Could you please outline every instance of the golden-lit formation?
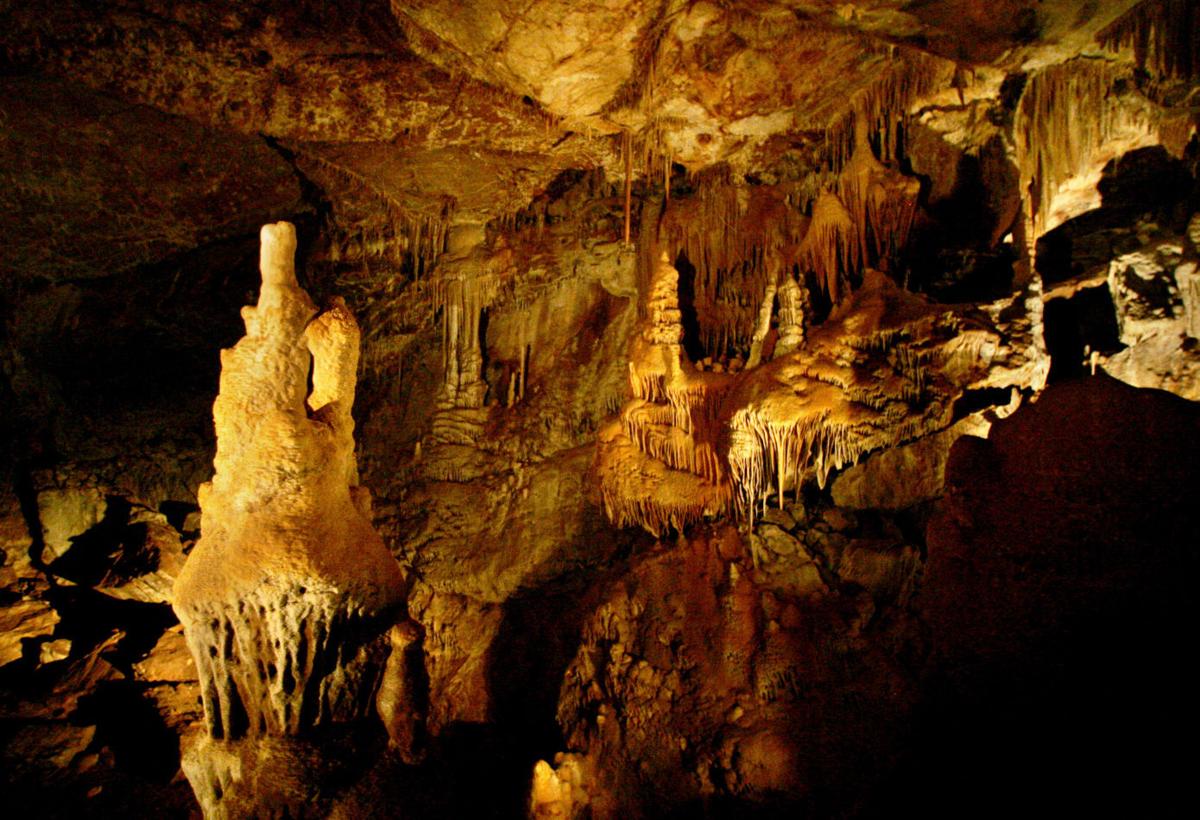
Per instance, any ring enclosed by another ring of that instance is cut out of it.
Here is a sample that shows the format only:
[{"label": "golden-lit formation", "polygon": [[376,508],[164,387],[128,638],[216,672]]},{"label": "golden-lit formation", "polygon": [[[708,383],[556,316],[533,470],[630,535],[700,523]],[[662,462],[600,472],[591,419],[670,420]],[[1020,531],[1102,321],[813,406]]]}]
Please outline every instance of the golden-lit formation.
[{"label": "golden-lit formation", "polygon": [[[666,246],[681,245],[687,258],[697,258],[695,312],[719,317],[704,338],[705,350],[749,344],[747,366],[722,373],[700,371],[685,352],[678,272],[664,251],[651,269],[640,332],[630,344],[629,380],[633,399],[600,435],[596,469],[608,517],[621,527],[636,523],[656,535],[729,512],[751,523],[772,493],[781,508],[786,487],[798,492],[810,475],[822,489],[828,477],[872,450],[895,446],[949,426],[954,402],[963,392],[981,385],[1029,387],[1029,382],[987,378],[1005,329],[975,314],[935,305],[903,291],[883,273],[865,265],[889,266],[904,243],[916,209],[917,182],[881,165],[862,136],[837,185],[842,195],[824,191],[812,205],[812,220],[790,216],[783,201],[764,207],[762,197],[741,203],[728,192],[698,198],[701,213],[669,207],[663,217]],[[757,312],[723,313],[713,294],[738,291],[732,282],[758,282],[764,292]],[[804,308],[809,281],[815,282],[835,305],[827,320],[806,336]],[[763,365],[763,349],[779,297],[771,363]],[[1039,358],[1037,350],[1016,350],[1023,359]],[[704,236],[706,225],[714,225],[715,236]],[[684,240],[673,238],[682,222]]]},{"label": "golden-lit formation", "polygon": [[234,347],[222,352],[221,388],[213,408],[217,440],[214,479],[201,488],[202,535],[177,582],[173,604],[182,622],[199,675],[208,732],[185,753],[184,767],[208,816],[236,817],[259,811],[266,796],[256,782],[276,768],[289,768],[289,748],[270,745],[268,738],[304,737],[317,727],[356,721],[375,714],[374,698],[390,647],[387,633],[403,608],[404,576],[370,523],[370,493],[357,483],[352,414],[359,349],[359,330],[341,299],[320,314],[295,279],[296,231],[289,222],[264,226],[261,233],[262,286],[257,306],[242,309],[247,335]]}]

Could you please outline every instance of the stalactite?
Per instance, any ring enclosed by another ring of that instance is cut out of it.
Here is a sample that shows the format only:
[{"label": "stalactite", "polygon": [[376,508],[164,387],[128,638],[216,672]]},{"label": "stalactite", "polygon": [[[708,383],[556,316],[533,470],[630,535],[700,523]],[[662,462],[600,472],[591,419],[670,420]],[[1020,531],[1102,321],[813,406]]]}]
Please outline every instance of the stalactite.
[{"label": "stalactite", "polygon": [[368,203],[382,206],[383,222],[372,222],[376,217],[373,213],[366,217],[367,224],[348,222],[344,225],[335,224],[332,229],[331,248],[331,261],[366,259],[386,259],[398,266],[409,261],[413,275],[419,277],[425,275],[445,249],[445,240],[454,210],[454,199],[444,196],[427,206],[415,208],[383,189],[366,176],[337,162],[308,151],[293,147],[301,161],[315,166],[313,174],[331,176],[338,183],[366,196]]},{"label": "stalactite", "polygon": [[903,59],[890,59],[879,73],[879,78],[869,86],[850,97],[848,113],[826,130],[826,144],[831,168],[835,173],[841,171],[854,152],[856,128],[864,126],[873,134],[879,135],[884,157],[899,157],[902,153],[897,125],[915,103],[938,89],[952,85],[957,67],[953,62],[912,49],[904,49]]},{"label": "stalactite", "polygon": [[804,269],[813,271],[821,287],[835,304],[839,301],[851,275],[859,270],[861,264],[860,245],[853,217],[839,198],[831,192],[824,192],[813,205],[812,222],[799,250],[799,262]]},{"label": "stalactite", "polygon": [[1147,143],[1157,132],[1161,116],[1128,95],[1119,100],[1114,86],[1128,73],[1126,68],[1104,60],[1077,58],[1066,63],[1048,67],[1031,76],[1026,85],[1014,117],[1014,133],[1017,165],[1021,175],[1021,190],[1028,199],[1035,240],[1051,227],[1047,222],[1055,196],[1061,186],[1074,176],[1086,172],[1101,159],[1101,151],[1110,143],[1119,144],[1123,152]]},{"label": "stalactite", "polygon": [[629,132],[622,132],[622,147],[624,163],[624,227],[623,238],[626,245],[631,244],[631,218],[632,196],[632,147]]},{"label": "stalactite", "polygon": [[1111,24],[1096,37],[1105,48],[1115,52],[1131,48],[1137,67],[1161,78],[1194,80],[1200,76],[1200,6],[1193,0],[1145,0]]},{"label": "stalactite", "polygon": [[480,327],[482,312],[495,294],[497,285],[494,277],[457,276],[441,281],[436,291],[436,298],[441,307],[443,334],[443,383],[438,402],[441,409],[482,407],[488,389],[482,375],[482,341],[480,337]]},{"label": "stalactite", "polygon": [[916,210],[920,186],[919,181],[888,168],[876,159],[869,143],[864,113],[859,116],[864,122],[855,129],[855,147],[852,157],[839,176],[838,193],[854,220],[859,244],[858,257],[861,263],[887,270],[892,266],[892,261],[907,239]]}]

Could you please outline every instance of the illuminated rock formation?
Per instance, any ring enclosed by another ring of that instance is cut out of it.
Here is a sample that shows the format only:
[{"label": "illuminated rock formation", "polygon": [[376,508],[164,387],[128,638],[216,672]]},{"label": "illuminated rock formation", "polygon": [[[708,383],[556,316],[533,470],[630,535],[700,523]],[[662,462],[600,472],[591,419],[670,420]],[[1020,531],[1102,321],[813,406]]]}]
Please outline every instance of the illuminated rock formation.
[{"label": "illuminated rock formation", "polygon": [[717,410],[729,376],[696,371],[689,363],[682,346],[683,333],[678,297],[678,273],[663,253],[654,267],[641,329],[630,344],[629,383],[633,398],[622,410],[619,418],[600,431],[596,469],[607,514],[620,526],[638,523],[655,534],[720,513],[728,502],[728,488],[717,453],[719,428]]},{"label": "illuminated rock formation", "polygon": [[207,732],[186,753],[184,767],[208,816],[238,816],[257,811],[310,813],[304,777],[275,793],[260,781],[286,771],[304,737],[319,727],[349,723],[374,714],[374,697],[389,647],[388,632],[402,607],[403,575],[371,526],[369,494],[357,484],[352,416],[359,336],[353,317],[340,300],[319,315],[294,275],[295,230],[288,222],[265,226],[261,233],[262,286],[258,306],[243,308],[247,336],[222,354],[221,388],[213,410],[218,444],[213,481],[201,489],[202,535],[176,583],[174,606],[184,627],[200,678]]},{"label": "illuminated rock formation", "polygon": [[849,274],[858,270],[862,260],[861,245],[853,217],[839,198],[833,192],[822,192],[813,204],[811,225],[799,249],[799,258],[804,269],[813,271],[822,289],[835,304],[839,301],[843,293],[849,286]]},{"label": "illuminated rock formation", "polygon": [[[865,283],[799,346],[796,319],[788,317],[787,349],[764,366],[735,375],[694,372],[681,349],[676,274],[664,257],[656,268],[642,333],[632,344],[630,370],[634,400],[622,410],[621,419],[600,433],[596,468],[608,516],[618,525],[640,524],[654,534],[727,511],[751,521],[771,493],[782,507],[786,488],[798,493],[804,480],[812,476],[822,488],[831,473],[855,462],[860,456],[941,430],[950,424],[954,399],[982,381],[997,387],[1004,378],[989,376],[1003,333],[1001,327],[959,309],[936,306],[899,288],[886,275],[868,269]],[[788,280],[787,311],[795,317],[799,299]]]},{"label": "illuminated rock formation", "polygon": [[877,160],[867,138],[864,113],[856,112],[855,147],[849,162],[840,174],[838,184],[839,194],[853,218],[859,243],[858,257],[863,264],[887,271],[892,267],[897,253],[906,243],[916,210],[920,184],[916,178],[905,176],[895,169],[886,167]]},{"label": "illuminated rock formation", "polygon": [[798,489],[809,474],[823,487],[829,474],[848,465],[867,452],[894,445],[937,430],[949,424],[954,397],[987,373],[999,332],[954,310],[932,305],[896,287],[885,275],[868,270],[864,284],[795,353],[775,360],[741,380],[726,400],[730,435],[728,457],[737,511],[748,518],[772,490],[780,507],[788,485]]},{"label": "illuminated rock formation", "polygon": [[805,340],[807,311],[805,303],[807,294],[789,274],[778,288],[779,316],[778,338],[773,354],[777,357],[796,351]]}]

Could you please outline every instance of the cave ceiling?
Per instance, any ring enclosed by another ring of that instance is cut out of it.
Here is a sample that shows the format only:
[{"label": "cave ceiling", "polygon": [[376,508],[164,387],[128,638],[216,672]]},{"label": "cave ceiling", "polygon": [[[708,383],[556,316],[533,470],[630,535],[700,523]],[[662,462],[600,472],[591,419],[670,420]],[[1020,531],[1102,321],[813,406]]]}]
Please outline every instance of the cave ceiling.
[{"label": "cave ceiling", "polygon": [[[724,163],[741,172],[768,173],[787,164],[793,177],[823,162],[822,146],[867,98],[891,95],[901,104],[968,105],[972,96],[996,96],[1003,74],[1098,51],[1095,35],[1135,3],[1005,0],[984,6],[967,0],[843,2],[576,2],[545,0],[515,4],[489,2],[177,3],[134,0],[108,3],[9,3],[0,13],[6,73],[4,162],[7,246],[18,270],[38,270],[25,262],[54,249],[79,269],[141,264],[203,239],[244,232],[247,225],[290,210],[297,169],[351,213],[355,199],[375,199],[406,218],[485,222],[522,209],[565,169],[604,167],[616,178],[622,174],[622,135],[629,135],[638,177],[674,161],[694,174]],[[116,216],[142,238],[120,244],[124,258],[90,259],[96,244],[115,238],[100,215]],[[44,188],[62,169],[60,156],[69,156],[87,179],[51,196]],[[221,168],[246,182],[239,194],[221,180]],[[135,159],[117,158],[113,147],[140,143]],[[156,180],[158,192],[139,190],[132,177]],[[145,158],[152,154],[177,157],[177,166]],[[133,175],[126,163],[148,163]],[[237,201],[253,189],[255,202]],[[57,236],[49,245],[30,238]]]}]

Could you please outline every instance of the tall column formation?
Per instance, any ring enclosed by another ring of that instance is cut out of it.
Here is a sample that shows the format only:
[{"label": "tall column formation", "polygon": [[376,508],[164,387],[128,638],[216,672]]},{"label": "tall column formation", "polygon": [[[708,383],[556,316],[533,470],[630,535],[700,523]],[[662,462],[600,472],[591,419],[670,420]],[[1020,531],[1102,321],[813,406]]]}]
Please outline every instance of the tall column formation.
[{"label": "tall column formation", "polygon": [[443,315],[442,328],[443,382],[437,401],[438,411],[473,410],[483,408],[488,387],[483,375],[483,340],[481,330],[484,311],[496,296],[499,281],[489,268],[489,262],[506,255],[502,252],[490,252],[485,248],[486,228],[482,223],[460,222],[452,226],[448,235],[448,245],[439,267],[441,278],[437,299]]},{"label": "tall column formation", "polygon": [[261,230],[262,285],[258,306],[242,309],[247,334],[235,347],[222,351],[220,389],[214,407],[217,448],[213,481],[201,487],[202,536],[176,582],[174,603],[199,672],[208,732],[185,753],[184,768],[208,817],[309,813],[319,774],[310,755],[297,751],[319,727],[337,727],[374,714],[374,699],[390,645],[388,634],[402,607],[405,589],[401,570],[370,523],[370,494],[356,483],[352,410],[359,350],[359,328],[341,299],[320,315],[294,276],[295,228],[279,222]]},{"label": "tall column formation", "polygon": [[483,362],[480,328],[484,306],[480,290],[469,276],[449,280],[446,285],[443,332],[444,381],[439,400],[439,409],[466,408],[478,408],[483,406],[488,384],[482,378]]},{"label": "tall column formation", "polygon": [[721,512],[729,504],[729,487],[723,476],[716,445],[720,431],[717,414],[721,396],[730,379],[727,374],[699,372],[689,365],[683,347],[682,315],[678,296],[678,273],[663,252],[654,263],[645,300],[646,314],[640,321],[640,331],[631,341],[629,357],[629,382],[633,398],[624,406],[618,419],[599,431],[595,473],[608,517],[619,525],[638,524],[656,536]]}]

